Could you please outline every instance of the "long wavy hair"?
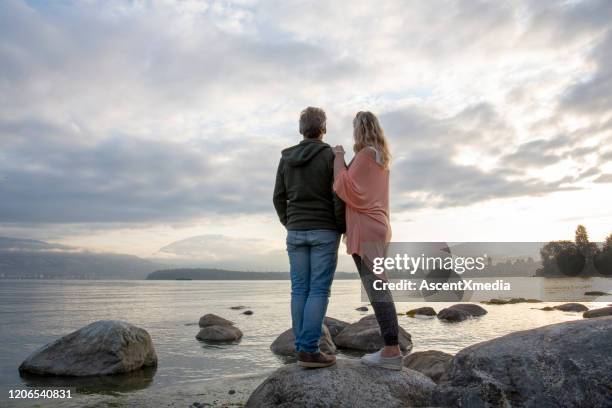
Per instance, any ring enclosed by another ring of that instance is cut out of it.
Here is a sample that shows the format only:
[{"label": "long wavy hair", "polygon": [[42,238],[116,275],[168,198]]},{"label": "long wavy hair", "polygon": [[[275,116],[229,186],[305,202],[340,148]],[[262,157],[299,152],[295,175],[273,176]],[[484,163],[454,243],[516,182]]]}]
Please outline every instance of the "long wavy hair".
[{"label": "long wavy hair", "polygon": [[357,153],[366,147],[370,146],[375,148],[380,154],[380,158],[384,167],[388,168],[391,161],[391,156],[388,143],[378,119],[374,114],[368,111],[359,111],[356,115],[353,121],[354,133],[354,145],[353,149],[355,153]]}]

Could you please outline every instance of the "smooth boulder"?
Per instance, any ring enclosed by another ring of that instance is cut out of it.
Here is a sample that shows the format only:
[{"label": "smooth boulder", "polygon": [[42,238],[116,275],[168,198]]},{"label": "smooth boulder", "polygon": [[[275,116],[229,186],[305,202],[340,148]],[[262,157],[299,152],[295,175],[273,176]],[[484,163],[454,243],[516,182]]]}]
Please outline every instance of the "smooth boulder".
[{"label": "smooth boulder", "polygon": [[[361,319],[357,322],[349,325],[342,330],[334,339],[335,344],[341,348],[363,351],[368,352],[373,352],[377,351],[384,346],[383,340],[378,323],[376,319],[375,315],[368,315]],[[401,327],[399,327],[399,344],[402,351],[410,352],[413,347],[410,334]]]},{"label": "smooth boulder", "polygon": [[242,331],[238,328],[234,326],[222,326],[215,325],[211,326],[202,327],[199,332],[196,336],[196,339],[204,341],[221,342],[229,342],[236,341],[241,339],[243,335]]},{"label": "smooth boulder", "polygon": [[355,360],[339,359],[335,365],[324,369],[304,369],[294,364],[279,368],[254,390],[246,404],[246,408],[287,407],[325,407],[353,408],[426,406],[436,383],[417,371],[406,369],[399,371],[368,367]]},{"label": "smooth boulder", "polygon": [[421,316],[436,316],[437,313],[435,311],[432,307],[421,307],[413,309],[412,309],[406,312],[406,315],[410,317]]},{"label": "smooth boulder", "polygon": [[199,319],[199,327],[218,326],[232,326],[235,324],[231,321],[214,314],[206,314]]},{"label": "smooth boulder", "polygon": [[324,324],[329,330],[332,339],[336,337],[343,329],[347,327],[350,323],[341,320],[326,316],[324,319]]},{"label": "smooth boulder", "polygon": [[157,356],[150,336],[147,331],[126,322],[111,320],[101,320],[90,324],[55,341],[41,348],[30,355],[19,367],[20,373],[27,374],[66,376],[94,376],[126,373],[146,367],[153,367],[157,365]]},{"label": "smooth boulder", "polygon": [[403,363],[405,367],[418,371],[427,376],[437,383],[443,374],[447,371],[453,356],[453,355],[443,352],[435,350],[426,350],[428,351],[416,352],[410,354],[404,358]]},{"label": "smooth boulder", "polygon": [[[270,346],[271,351],[278,355],[287,356],[296,356],[295,343],[295,337],[292,329],[290,328],[279,335]],[[322,332],[322,335],[319,341],[319,346],[322,351],[329,354],[336,354],[336,348],[329,330],[324,324]]]},{"label": "smooth boulder", "polygon": [[[608,316],[612,316],[612,304],[611,306],[603,307],[604,308],[593,309],[583,313],[583,317],[586,318],[595,318]],[[612,337],[612,333],[610,333],[611,339]]]},{"label": "smooth boulder", "polygon": [[239,328],[235,327],[233,322],[219,316],[212,314],[206,314],[199,319],[200,330],[196,337],[196,339],[203,341],[220,342],[231,342],[240,340],[243,335],[242,331]]},{"label": "smooth boulder", "polygon": [[476,317],[481,316],[487,314],[487,310],[476,304],[456,304],[449,307],[441,310],[437,315],[439,319],[451,322],[460,322],[468,319],[472,317]]},{"label": "smooth boulder", "polygon": [[564,303],[566,304],[559,305],[552,307],[556,310],[568,312],[584,312],[590,310],[585,306],[579,303]]},{"label": "smooth boulder", "polygon": [[612,405],[612,394],[609,389],[612,382],[612,316],[599,319],[579,320],[550,325],[530,330],[516,332],[463,349],[452,359],[449,369],[442,377],[431,402],[433,406],[494,407],[595,407]]}]

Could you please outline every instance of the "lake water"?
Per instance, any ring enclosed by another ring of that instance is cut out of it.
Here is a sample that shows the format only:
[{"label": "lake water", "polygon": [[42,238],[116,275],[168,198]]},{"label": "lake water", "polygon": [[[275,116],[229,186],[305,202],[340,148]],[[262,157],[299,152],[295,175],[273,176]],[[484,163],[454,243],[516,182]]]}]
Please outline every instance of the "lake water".
[{"label": "lake water", "polygon": [[[38,406],[63,406],[70,407],[165,406],[186,407],[195,401],[221,406],[242,404],[254,388],[272,371],[286,362],[269,351],[269,346],[278,334],[290,327],[289,281],[0,281],[0,406],[35,406],[32,401],[9,400],[9,389],[40,388],[46,386],[73,386],[71,400],[37,401]],[[17,367],[30,353],[41,346],[94,321],[103,319],[124,320],[146,329],[152,337],[159,359],[157,370],[124,377],[64,382],[52,379],[20,378]],[[411,334],[415,351],[433,349],[454,353],[467,346],[515,331],[581,318],[581,313],[549,312],[532,309],[558,303],[522,304],[484,307],[490,312],[483,317],[456,324],[444,323],[436,319],[415,319],[400,315],[400,325]],[[239,343],[230,345],[209,345],[196,340],[198,318],[207,313],[214,313],[234,321],[245,335]],[[361,301],[359,280],[335,281],[327,315],[354,322],[368,313],[353,310],[367,303]],[[251,317],[229,308],[236,305],[245,305],[255,312]],[[404,312],[423,303],[397,303],[398,312]],[[602,302],[582,302],[590,308],[604,306]],[[437,311],[451,304],[430,303]],[[357,358],[340,352],[339,358]]]}]

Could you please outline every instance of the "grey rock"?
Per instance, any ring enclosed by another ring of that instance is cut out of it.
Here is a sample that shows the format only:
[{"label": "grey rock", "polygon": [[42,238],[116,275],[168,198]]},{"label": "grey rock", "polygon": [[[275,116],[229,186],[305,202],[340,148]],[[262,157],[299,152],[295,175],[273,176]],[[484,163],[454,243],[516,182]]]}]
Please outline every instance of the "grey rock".
[{"label": "grey rock", "polygon": [[347,327],[350,323],[341,320],[326,316],[324,319],[324,323],[327,327],[329,330],[330,334],[333,340],[345,327]]},{"label": "grey rock", "polygon": [[[375,315],[369,315],[364,317],[357,322],[349,325],[336,336],[334,340],[337,346],[343,348],[363,351],[368,352],[373,352],[378,350],[384,346],[379,326],[377,321]],[[399,326],[399,344],[402,351],[410,352],[413,347],[410,334]]]},{"label": "grey rock", "polygon": [[600,291],[588,291],[584,293],[584,295],[589,296],[603,296],[610,295],[606,292]]},{"label": "grey rock", "polygon": [[20,373],[63,376],[90,376],[126,373],[146,367],[152,367],[157,365],[157,356],[150,335],[143,329],[122,321],[102,320],[90,324],[55,341],[41,348],[30,355],[19,367]]},{"label": "grey rock", "polygon": [[[270,347],[273,353],[284,356],[296,356],[295,343],[295,337],[292,329],[290,328],[279,335],[273,342]],[[319,341],[319,346],[322,351],[329,354],[336,354],[336,348],[329,331],[327,327],[323,325],[322,335]]]},{"label": "grey rock", "polygon": [[[597,309],[593,309],[583,313],[583,317],[586,318],[595,318],[599,317],[612,316],[612,305],[609,306]],[[612,333],[610,333],[611,338],[612,337]]]},{"label": "grey rock", "polygon": [[236,341],[242,338],[243,334],[240,329],[234,326],[223,326],[213,325],[201,328],[199,332],[196,336],[196,339],[204,341],[223,342],[227,342]]},{"label": "grey rock", "polygon": [[612,382],[612,316],[599,319],[572,321],[514,333],[462,349],[452,360],[449,369],[442,377],[431,402],[433,406],[492,407],[593,407],[612,406],[612,394],[609,389]]},{"label": "grey rock", "polygon": [[568,312],[584,312],[590,310],[585,306],[579,303],[567,303],[565,304],[559,305],[552,307],[556,310]]},{"label": "grey rock", "polygon": [[231,306],[230,309],[233,310],[241,310],[246,308],[247,307],[243,305],[240,305],[236,306]]},{"label": "grey rock", "polygon": [[247,310],[245,311],[241,314],[248,315],[252,315],[255,313],[251,310]]},{"label": "grey rock", "polygon": [[199,319],[199,327],[216,326],[233,326],[233,322],[223,318],[214,314],[206,314]]},{"label": "grey rock", "polygon": [[405,314],[409,316],[409,317],[413,317],[418,315],[425,316],[436,316],[437,313],[435,311],[432,307],[421,307],[419,308],[411,309]]},{"label": "grey rock", "polygon": [[469,313],[457,309],[445,308],[440,311],[437,315],[438,319],[450,322],[460,322],[468,319],[472,317]]},{"label": "grey rock", "polygon": [[460,322],[470,318],[471,317],[476,317],[481,316],[487,314],[487,310],[476,304],[456,304],[449,307],[441,310],[438,314],[439,319],[451,322]]},{"label": "grey rock", "polygon": [[355,360],[340,359],[334,366],[323,369],[303,369],[294,364],[284,366],[273,373],[253,391],[246,404],[246,408],[286,407],[321,407],[358,408],[423,406],[427,405],[435,385],[429,378],[418,372],[407,369],[399,371],[368,367]]},{"label": "grey rock", "polygon": [[416,352],[412,353],[405,357],[403,363],[405,367],[418,371],[427,376],[437,383],[443,374],[447,371],[453,356],[450,354],[435,350],[427,350],[429,351]]},{"label": "grey rock", "polygon": [[368,307],[364,306],[362,306],[355,309],[357,311],[367,311],[369,310]]}]

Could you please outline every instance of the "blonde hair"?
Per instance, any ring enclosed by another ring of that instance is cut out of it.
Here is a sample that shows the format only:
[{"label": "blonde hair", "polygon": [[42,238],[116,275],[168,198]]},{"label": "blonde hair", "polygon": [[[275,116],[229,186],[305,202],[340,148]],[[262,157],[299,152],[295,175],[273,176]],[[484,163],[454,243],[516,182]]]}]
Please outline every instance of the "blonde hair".
[{"label": "blonde hair", "polygon": [[354,152],[357,153],[366,147],[370,146],[376,149],[380,155],[380,159],[384,167],[389,167],[391,159],[388,142],[384,134],[384,132],[376,116],[372,113],[368,111],[359,111],[356,115],[353,121],[354,133]]}]

